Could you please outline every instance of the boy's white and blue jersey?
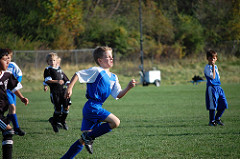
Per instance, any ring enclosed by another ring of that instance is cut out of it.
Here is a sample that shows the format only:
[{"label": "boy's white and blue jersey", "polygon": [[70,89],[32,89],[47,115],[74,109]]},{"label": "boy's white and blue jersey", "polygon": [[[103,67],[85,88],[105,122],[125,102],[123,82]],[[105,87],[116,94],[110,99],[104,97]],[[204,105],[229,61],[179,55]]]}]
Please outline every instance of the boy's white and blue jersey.
[{"label": "boy's white and blue jersey", "polygon": [[213,79],[213,76],[212,65],[208,65],[208,64],[205,66],[204,73],[207,80],[206,97],[206,106],[208,110],[222,110],[228,108],[228,104],[226,99],[225,94],[223,90],[220,85],[221,85],[219,72],[218,69],[217,65],[213,66],[215,67],[215,79]]},{"label": "boy's white and blue jersey", "polygon": [[77,77],[78,76],[80,84],[81,83],[87,83],[86,97],[88,100],[85,104],[83,110],[83,115],[82,126],[81,130],[90,130],[100,122],[106,119],[110,113],[110,112],[102,108],[102,106],[106,99],[111,95],[113,98],[118,99],[117,97],[121,90],[122,90],[120,85],[118,79],[117,75],[113,74],[112,72],[110,76],[108,74],[103,68],[99,67],[94,67],[76,72]]},{"label": "boy's white and blue jersey", "polygon": [[219,86],[221,85],[219,72],[218,69],[217,65],[215,65],[215,79],[213,79],[213,75],[212,66],[207,64],[205,67],[204,72],[205,76],[207,80],[207,86]]},{"label": "boy's white and blue jersey", "polygon": [[[22,72],[21,70],[16,63],[12,62],[10,62],[8,67],[7,70],[8,71],[12,73],[14,77],[19,81],[17,82],[21,82],[22,80]],[[14,104],[16,107],[16,95],[12,92],[9,90],[7,90],[7,93],[9,104]]]}]

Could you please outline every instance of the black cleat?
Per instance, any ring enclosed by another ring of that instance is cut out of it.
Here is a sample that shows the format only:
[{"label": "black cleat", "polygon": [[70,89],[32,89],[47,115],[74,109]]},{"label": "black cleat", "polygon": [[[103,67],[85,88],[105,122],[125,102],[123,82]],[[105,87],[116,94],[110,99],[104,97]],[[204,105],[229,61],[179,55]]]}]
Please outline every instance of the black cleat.
[{"label": "black cleat", "polygon": [[211,126],[217,126],[217,125],[216,121],[210,121],[208,125]]},{"label": "black cleat", "polygon": [[85,146],[87,150],[90,154],[93,154],[93,147],[92,146],[93,142],[92,138],[87,135],[88,133],[89,132],[84,132],[81,136],[83,141],[85,142]]},{"label": "black cleat", "polygon": [[19,128],[15,128],[17,129],[14,129],[14,133],[17,135],[22,136],[24,136],[26,133]]},{"label": "black cleat", "polygon": [[60,124],[62,124],[62,128],[66,130],[68,130],[68,124],[67,126],[66,122],[62,123]]},{"label": "black cleat", "polygon": [[48,121],[50,122],[54,131],[54,132],[58,133],[59,131],[57,124],[54,122],[53,117],[50,117]]},{"label": "black cleat", "polygon": [[218,125],[224,126],[224,124],[221,120],[221,119],[217,120],[214,122]]},{"label": "black cleat", "polygon": [[63,128],[63,127],[62,123],[58,122],[57,121],[56,126],[59,128]]}]

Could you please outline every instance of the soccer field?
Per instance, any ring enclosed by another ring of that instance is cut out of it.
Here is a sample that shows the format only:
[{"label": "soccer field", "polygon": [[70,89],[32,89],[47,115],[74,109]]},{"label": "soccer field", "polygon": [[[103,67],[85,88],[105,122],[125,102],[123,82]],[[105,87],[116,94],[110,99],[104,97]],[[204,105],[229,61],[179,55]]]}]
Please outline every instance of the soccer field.
[{"label": "soccer field", "polygon": [[[75,158],[110,159],[148,159],[169,158],[240,158],[240,96],[239,92],[240,88],[240,84],[223,84],[222,86],[225,92],[229,105],[222,118],[226,126],[208,127],[208,112],[205,108],[205,82],[198,85],[161,86],[157,87],[152,86],[146,87],[138,86],[130,91],[125,97],[117,101],[110,97],[103,106],[117,116],[121,121],[120,127],[94,141],[94,154],[90,155],[85,148]],[[48,119],[53,113],[53,107],[49,98],[49,92],[38,91],[34,92],[27,92],[23,94],[30,99],[30,103],[26,108],[18,99],[17,111],[19,122],[22,129],[28,133],[24,137],[14,136],[13,158],[20,159],[59,159],[68,149],[81,135],[80,131],[82,115],[82,106],[86,103],[84,85],[76,85],[73,90],[72,103],[67,121],[69,126],[68,132],[60,128],[60,133],[54,133]]]}]

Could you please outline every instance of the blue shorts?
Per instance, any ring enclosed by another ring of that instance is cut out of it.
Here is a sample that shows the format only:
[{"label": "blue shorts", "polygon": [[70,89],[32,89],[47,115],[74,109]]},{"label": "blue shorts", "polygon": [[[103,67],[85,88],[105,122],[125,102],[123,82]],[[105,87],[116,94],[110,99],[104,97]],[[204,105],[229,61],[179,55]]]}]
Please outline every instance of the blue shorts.
[{"label": "blue shorts", "polygon": [[16,107],[16,95],[9,90],[7,90],[7,95],[9,104],[14,104]]},{"label": "blue shorts", "polygon": [[227,100],[225,94],[223,90],[220,86],[208,86],[206,90],[206,106],[207,110],[223,110],[228,108],[228,105]]},{"label": "blue shorts", "polygon": [[102,103],[96,102],[97,101],[88,100],[85,104],[82,112],[83,114],[82,124],[81,131],[91,130],[95,127],[99,126],[101,123],[101,121],[105,120],[111,113],[102,107]]}]

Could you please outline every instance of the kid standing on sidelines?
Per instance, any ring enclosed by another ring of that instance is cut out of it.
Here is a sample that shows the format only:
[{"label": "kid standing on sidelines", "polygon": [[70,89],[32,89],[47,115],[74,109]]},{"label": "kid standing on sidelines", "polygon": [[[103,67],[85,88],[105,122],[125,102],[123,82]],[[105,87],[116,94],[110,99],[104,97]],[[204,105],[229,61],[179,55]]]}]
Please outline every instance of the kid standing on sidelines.
[{"label": "kid standing on sidelines", "polygon": [[[20,136],[24,136],[25,134],[25,132],[20,129],[18,122],[16,111],[16,95],[8,89],[7,91],[9,106],[9,112],[8,117],[11,121],[13,125],[15,134],[19,135]],[[8,66],[7,70],[11,72],[18,81],[19,82],[23,81],[22,80],[22,72],[16,63],[12,62],[11,62],[13,54],[12,50],[8,49],[9,54],[8,54],[10,62]]]},{"label": "kid standing on sidelines", "polygon": [[58,127],[61,126],[66,130],[68,130],[68,127],[66,123],[66,119],[69,112],[69,108],[71,104],[70,99],[66,99],[65,100],[64,95],[66,88],[64,87],[70,83],[68,82],[70,82],[68,78],[61,69],[58,65],[57,62],[58,57],[56,53],[49,53],[46,58],[46,60],[49,66],[44,70],[44,81],[50,88],[50,93],[51,101],[54,105],[55,110],[53,114],[53,117],[49,118],[49,122],[50,122],[53,128],[54,132],[58,133]]},{"label": "kid standing on sidelines", "polygon": [[[225,94],[222,88],[221,87],[220,77],[217,65],[215,65],[215,63],[217,60],[217,52],[216,52],[213,50],[209,50],[206,55],[207,55],[208,64],[205,66],[204,73],[207,80],[206,97],[206,106],[208,111],[209,109],[209,117],[210,121],[209,122],[209,126],[223,125],[224,125],[220,118],[223,114],[226,108],[227,109],[228,108],[228,104],[226,99]],[[216,109],[217,111],[216,116],[215,113]]]},{"label": "kid standing on sidelines", "polygon": [[61,159],[71,159],[75,157],[83,148],[84,143],[89,153],[93,153],[92,145],[94,139],[109,132],[114,128],[118,127],[121,121],[113,114],[101,107],[110,94],[116,99],[122,98],[130,89],[134,87],[136,83],[134,79],[131,80],[126,88],[122,90],[118,80],[118,76],[110,72],[110,69],[113,65],[112,49],[108,47],[98,47],[93,51],[93,56],[95,61],[99,67],[94,67],[76,72],[72,78],[65,95],[66,98],[70,98],[74,84],[79,80],[80,83],[87,83],[86,97],[88,100],[85,104],[83,110],[83,115],[81,131],[83,131],[81,138],[76,141],[70,148],[66,154]]},{"label": "kid standing on sidelines", "polygon": [[2,140],[2,155],[3,159],[11,159],[12,157],[12,149],[13,141],[12,137],[14,133],[14,132],[9,124],[10,123],[9,119],[4,116],[4,113],[8,110],[9,106],[6,89],[9,89],[17,95],[22,102],[26,105],[29,103],[28,99],[23,96],[19,90],[20,89],[23,87],[13,75],[10,71],[6,71],[10,61],[8,55],[9,53],[7,49],[0,49],[0,128],[2,132],[3,137]]}]

